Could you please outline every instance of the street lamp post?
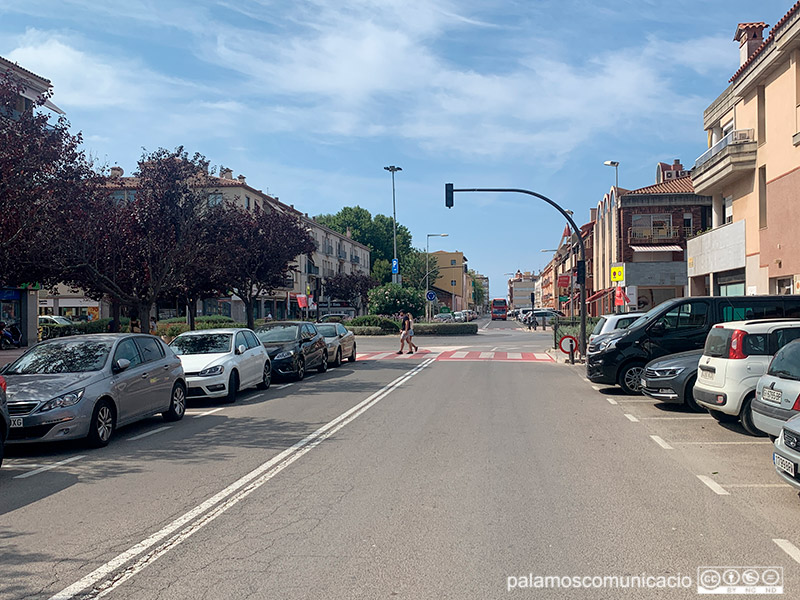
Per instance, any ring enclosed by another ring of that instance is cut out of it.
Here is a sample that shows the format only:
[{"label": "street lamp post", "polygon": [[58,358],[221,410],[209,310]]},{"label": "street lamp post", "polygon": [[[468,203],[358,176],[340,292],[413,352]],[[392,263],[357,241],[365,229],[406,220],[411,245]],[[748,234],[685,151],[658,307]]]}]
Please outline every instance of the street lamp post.
[{"label": "street lamp post", "polygon": [[[444,233],[440,234],[427,234],[426,239],[426,263],[425,286],[425,290],[426,296],[429,290],[429,276],[430,272],[429,261],[429,237],[446,237],[450,234]],[[430,302],[426,297],[426,318],[430,320],[431,307]]]},{"label": "street lamp post", "polygon": [[608,160],[610,161],[604,161],[603,165],[608,166],[610,166],[615,168],[615,188],[618,188],[618,168],[620,163],[618,161],[614,161]]},{"label": "street lamp post", "polygon": [[[402,168],[393,165],[384,167],[384,169],[391,172],[392,180],[393,219],[393,262],[396,263],[397,259],[396,228],[396,213],[395,190],[395,173],[402,170]],[[393,273],[392,276],[393,283],[400,283],[399,268],[398,264],[398,273]]]}]

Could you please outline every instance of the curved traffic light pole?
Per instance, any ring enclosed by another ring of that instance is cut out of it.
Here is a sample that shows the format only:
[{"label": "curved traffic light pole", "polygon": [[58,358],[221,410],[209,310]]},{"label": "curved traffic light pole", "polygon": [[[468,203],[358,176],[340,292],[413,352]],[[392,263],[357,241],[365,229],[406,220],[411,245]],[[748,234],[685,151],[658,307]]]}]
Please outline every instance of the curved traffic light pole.
[{"label": "curved traffic light pole", "polygon": [[580,303],[581,307],[580,322],[579,349],[582,357],[586,358],[586,289],[585,282],[586,278],[585,269],[586,253],[584,241],[579,229],[570,215],[557,203],[543,195],[529,190],[513,188],[454,188],[452,183],[447,183],[445,187],[445,205],[451,209],[453,205],[453,193],[458,192],[509,192],[526,194],[541,199],[559,211],[569,223],[578,238],[580,257],[578,264],[578,270],[580,289]]}]

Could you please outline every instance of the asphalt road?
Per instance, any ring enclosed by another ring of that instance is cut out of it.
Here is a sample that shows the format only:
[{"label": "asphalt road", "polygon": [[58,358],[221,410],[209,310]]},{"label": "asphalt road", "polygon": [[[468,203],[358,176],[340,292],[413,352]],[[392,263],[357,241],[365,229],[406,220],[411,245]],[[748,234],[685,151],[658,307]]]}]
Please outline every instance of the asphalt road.
[{"label": "asphalt road", "polygon": [[[278,381],[266,392],[247,391],[235,406],[195,402],[182,422],[167,424],[156,418],[122,430],[108,448],[90,451],[79,444],[10,448],[0,476],[0,598],[336,598],[675,597],[695,597],[699,566],[782,567],[787,595],[800,591],[798,516],[800,499],[772,473],[770,443],[721,426],[707,416],[672,410],[588,384],[579,368],[553,362],[545,355],[552,333],[523,331],[511,322],[482,323],[478,337],[417,338],[423,354],[396,356],[397,338],[359,338],[360,360],[287,387]],[[691,586],[677,589],[530,589],[534,577],[642,576],[688,576]]]}]

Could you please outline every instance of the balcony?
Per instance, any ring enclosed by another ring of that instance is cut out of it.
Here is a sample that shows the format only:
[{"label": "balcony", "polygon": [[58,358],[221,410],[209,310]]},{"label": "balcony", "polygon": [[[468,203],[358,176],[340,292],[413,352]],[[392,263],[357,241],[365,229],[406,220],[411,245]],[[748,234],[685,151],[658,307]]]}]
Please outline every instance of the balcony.
[{"label": "balcony", "polygon": [[628,227],[628,244],[637,243],[657,243],[678,242],[683,240],[692,233],[690,228],[686,228],[681,226],[667,226],[663,227]]},{"label": "balcony", "polygon": [[329,245],[325,245],[327,246],[324,246],[324,253],[327,255],[333,255],[333,247]]},{"label": "balcony", "polygon": [[711,195],[720,187],[729,184],[742,176],[754,173],[756,165],[757,146],[753,129],[743,129],[732,131],[711,147],[696,160],[692,175],[692,180],[696,194]]},{"label": "balcony", "polygon": [[359,264],[360,262],[360,257],[356,255],[351,255],[350,257],[351,263],[355,264]]},{"label": "balcony", "polygon": [[731,223],[722,225],[696,236],[687,242],[687,269],[689,277],[701,276],[716,272],[721,272],[746,268],[745,219]]},{"label": "balcony", "polygon": [[312,275],[319,275],[320,271],[320,268],[312,265],[309,263],[307,263],[306,268],[306,273]]},{"label": "balcony", "polygon": [[346,251],[344,250],[339,250],[338,253],[338,259],[341,260],[347,260],[348,255]]}]

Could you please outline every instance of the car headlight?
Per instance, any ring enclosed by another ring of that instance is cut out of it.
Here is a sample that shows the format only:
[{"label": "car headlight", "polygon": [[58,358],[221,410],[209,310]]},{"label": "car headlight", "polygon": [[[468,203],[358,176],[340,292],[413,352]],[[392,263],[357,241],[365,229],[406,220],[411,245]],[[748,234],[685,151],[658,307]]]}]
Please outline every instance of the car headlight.
[{"label": "car headlight", "polygon": [[283,351],[279,353],[275,356],[275,360],[277,360],[289,358],[293,356],[295,352],[293,351],[295,350],[289,350],[287,351]]},{"label": "car headlight", "polygon": [[198,375],[202,377],[220,375],[224,372],[224,365],[215,365],[217,366],[212,366],[201,370]]},{"label": "car headlight", "polygon": [[77,404],[83,396],[85,388],[79,390],[68,392],[49,401],[40,408],[38,412],[44,412],[58,408],[68,407]]},{"label": "car headlight", "polygon": [[615,339],[601,341],[598,345],[598,350],[601,351],[609,350],[615,348],[619,338],[613,338]]},{"label": "car headlight", "polygon": [[666,377],[673,377],[679,374],[684,371],[684,368],[663,368],[659,369],[655,369],[653,370],[655,377],[661,378]]}]

